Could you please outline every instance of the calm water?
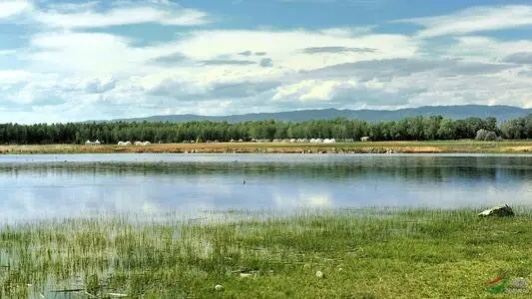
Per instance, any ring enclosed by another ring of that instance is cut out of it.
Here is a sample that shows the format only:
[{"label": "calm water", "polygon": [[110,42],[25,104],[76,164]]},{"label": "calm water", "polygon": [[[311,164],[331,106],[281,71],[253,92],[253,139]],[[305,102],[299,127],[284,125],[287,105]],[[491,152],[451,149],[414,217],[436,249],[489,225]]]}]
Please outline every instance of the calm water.
[{"label": "calm water", "polygon": [[204,211],[251,210],[288,211],[305,208],[420,207],[452,208],[457,207],[477,207],[505,203],[532,206],[532,156],[432,155],[266,155],[220,155],[102,154],[96,155],[56,155],[0,156],[0,216],[3,221],[13,221],[59,217],[66,217],[104,213],[126,213],[155,214],[167,212],[194,213]]}]

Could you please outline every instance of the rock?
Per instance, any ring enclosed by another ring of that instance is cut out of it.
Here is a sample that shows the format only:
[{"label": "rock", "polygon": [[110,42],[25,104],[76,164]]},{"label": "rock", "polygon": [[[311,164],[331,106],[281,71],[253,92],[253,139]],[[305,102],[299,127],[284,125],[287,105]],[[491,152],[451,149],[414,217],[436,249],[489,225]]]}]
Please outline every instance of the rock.
[{"label": "rock", "polygon": [[528,284],[526,279],[522,277],[518,277],[511,280],[509,286],[510,288],[522,290],[528,288]]},{"label": "rock", "polygon": [[316,275],[317,278],[323,278],[324,276],[323,272],[321,271],[317,271],[315,275]]},{"label": "rock", "polygon": [[113,297],[128,297],[128,295],[127,294],[119,293],[107,293],[108,296]]},{"label": "rock", "polygon": [[515,215],[511,207],[507,205],[503,205],[505,206],[500,206],[494,207],[490,209],[485,210],[477,215],[485,217],[488,216],[506,217],[510,217]]},{"label": "rock", "polygon": [[221,285],[219,284],[215,286],[215,290],[218,291],[223,291],[224,289],[225,288]]}]

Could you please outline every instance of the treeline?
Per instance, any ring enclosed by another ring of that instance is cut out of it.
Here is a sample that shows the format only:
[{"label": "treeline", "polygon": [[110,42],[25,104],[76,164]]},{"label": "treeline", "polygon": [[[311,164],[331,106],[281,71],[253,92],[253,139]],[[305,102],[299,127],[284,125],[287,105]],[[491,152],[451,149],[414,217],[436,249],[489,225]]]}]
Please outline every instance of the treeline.
[{"label": "treeline", "polygon": [[338,119],[332,120],[320,120],[300,122],[256,121],[238,123],[216,122],[158,123],[142,122],[138,123],[120,122],[87,123],[45,124],[22,125],[16,124],[0,124],[0,144],[83,143],[87,140],[99,140],[104,143],[115,143],[122,141],[146,140],[152,142],[221,141],[240,140],[249,141],[254,139],[265,140],[300,138],[334,138],[338,140],[357,140],[367,135],[373,140],[433,140],[472,139],[476,137],[479,130],[483,130],[481,135],[492,131],[497,138],[514,139],[525,139],[532,138],[532,114],[526,117],[510,120],[498,125],[496,118],[470,118],[459,120],[446,119],[440,116],[406,118],[398,121],[387,121],[375,123],[357,120]]}]

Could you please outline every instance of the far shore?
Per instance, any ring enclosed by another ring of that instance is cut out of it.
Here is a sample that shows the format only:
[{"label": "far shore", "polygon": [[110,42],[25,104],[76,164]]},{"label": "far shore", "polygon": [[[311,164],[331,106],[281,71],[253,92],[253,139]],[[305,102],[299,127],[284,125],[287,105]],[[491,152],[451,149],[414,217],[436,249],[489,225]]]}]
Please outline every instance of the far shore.
[{"label": "far shore", "polygon": [[515,154],[532,153],[532,140],[502,141],[491,142],[468,140],[455,140],[451,141],[396,141],[335,143],[331,144],[297,143],[269,142],[228,142],[184,143],[173,143],[121,146],[113,144],[91,145],[63,144],[35,145],[0,145],[0,154],[64,154],[87,153],[284,153],[288,154],[317,153],[327,154],[364,153],[389,154],[400,153],[404,154],[413,153],[470,153]]}]

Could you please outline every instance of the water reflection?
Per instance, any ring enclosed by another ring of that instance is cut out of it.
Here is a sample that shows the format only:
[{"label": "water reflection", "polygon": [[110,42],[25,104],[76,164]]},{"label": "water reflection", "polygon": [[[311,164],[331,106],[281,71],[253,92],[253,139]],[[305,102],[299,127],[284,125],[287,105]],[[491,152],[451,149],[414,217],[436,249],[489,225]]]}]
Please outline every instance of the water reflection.
[{"label": "water reflection", "polygon": [[532,205],[532,156],[477,156],[421,155],[417,156],[349,155],[77,155],[58,156],[18,156],[0,157],[0,206],[3,220],[32,219],[86,215],[92,213],[130,213],[155,214],[170,211],[193,213],[198,211],[239,209],[250,210],[291,210],[305,208],[377,207],[432,207],[443,208],[471,206],[475,207],[501,203]]}]

